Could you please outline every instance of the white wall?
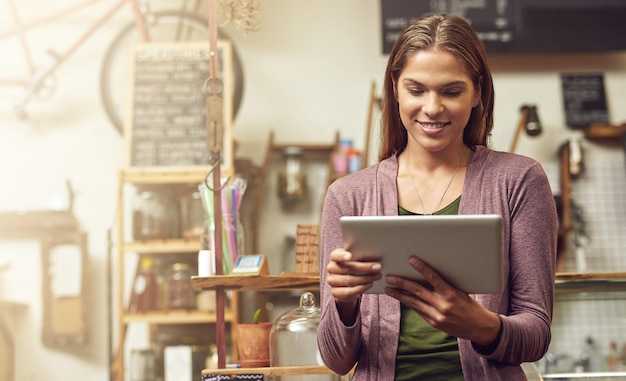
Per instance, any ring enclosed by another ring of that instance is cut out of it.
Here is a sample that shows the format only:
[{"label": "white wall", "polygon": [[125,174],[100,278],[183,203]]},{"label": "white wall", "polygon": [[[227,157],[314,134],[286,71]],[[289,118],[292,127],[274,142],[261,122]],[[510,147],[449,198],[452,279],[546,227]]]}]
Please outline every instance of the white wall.
[{"label": "white wall", "polygon": [[[45,348],[40,339],[42,314],[40,284],[41,275],[39,247],[36,242],[0,241],[0,255],[9,259],[12,265],[0,273],[0,297],[29,304],[17,327],[17,380],[56,379],[69,374],[71,379],[108,380],[106,284],[107,231],[115,226],[117,172],[122,162],[122,139],[109,125],[100,104],[98,92],[98,72],[104,49],[124,18],[120,18],[95,36],[58,74],[58,90],[49,102],[31,104],[28,119],[21,120],[11,110],[4,91],[0,89],[0,211],[46,209],[50,195],[65,193],[65,180],[70,179],[77,193],[75,212],[89,238],[90,280],[92,307],[89,317],[91,343],[84,351],[64,351]],[[270,130],[274,130],[278,142],[332,142],[336,130],[362,148],[371,80],[381,84],[387,58],[381,54],[379,0],[305,1],[261,0],[261,30],[245,35],[230,25],[224,27],[234,41],[242,60],[245,76],[244,99],[233,129],[234,138],[240,143],[239,156],[247,156],[261,164]],[[493,142],[496,149],[507,150],[517,121],[519,107],[524,103],[537,103],[545,131],[537,138],[522,137],[517,151],[548,163],[554,160],[557,148],[568,136],[579,134],[565,128],[558,73],[565,71],[601,71],[606,73],[607,91],[612,123],[617,124],[626,120],[626,54],[616,55],[571,55],[496,57],[492,60],[496,90],[496,123]],[[40,45],[62,46],[99,12],[94,12],[56,27],[36,41]],[[585,143],[592,160],[623,160],[622,151]],[[260,251],[268,254],[281,249],[284,237],[262,229]],[[27,14],[35,14],[43,5],[64,4],[64,0],[47,1],[25,0],[19,2]],[[266,226],[282,218],[273,208],[262,215]],[[0,7],[0,31],[7,25],[6,11]],[[0,71],[8,57],[0,52]]]}]

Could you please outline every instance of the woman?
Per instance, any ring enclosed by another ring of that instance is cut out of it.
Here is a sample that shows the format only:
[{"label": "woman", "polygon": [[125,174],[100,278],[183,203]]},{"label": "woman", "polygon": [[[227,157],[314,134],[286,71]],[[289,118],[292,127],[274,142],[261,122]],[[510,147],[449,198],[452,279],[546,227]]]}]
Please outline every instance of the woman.
[{"label": "woman", "polygon": [[[551,188],[540,164],[526,157],[488,149],[488,139],[492,130],[494,94],[491,76],[482,44],[468,23],[460,18],[433,14],[416,21],[401,33],[390,54],[384,80],[382,142],[379,163],[336,181],[329,187],[324,203],[321,225],[321,296],[322,318],[318,331],[319,349],[325,364],[336,373],[345,374],[355,367],[353,380],[526,380],[520,364],[541,359],[550,344],[557,233],[557,215]],[[351,261],[350,248],[343,248],[339,217],[346,215],[394,215],[399,214],[499,214],[503,216],[504,290],[501,294],[469,295],[454,288],[440,277],[434,269],[414,258],[408,264],[430,281],[430,289],[410,280],[387,276],[385,295],[363,294],[381,275],[381,263]]]}]

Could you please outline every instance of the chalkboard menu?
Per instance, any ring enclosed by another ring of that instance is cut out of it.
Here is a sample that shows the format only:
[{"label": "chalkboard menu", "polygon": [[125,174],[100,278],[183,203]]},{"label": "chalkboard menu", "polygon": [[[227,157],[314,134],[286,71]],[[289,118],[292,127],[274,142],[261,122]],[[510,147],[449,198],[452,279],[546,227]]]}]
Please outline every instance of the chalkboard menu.
[{"label": "chalkboard menu", "polygon": [[566,123],[568,127],[577,128],[582,128],[594,123],[609,124],[609,120],[607,106],[603,74],[599,73],[567,73],[561,75],[564,107],[566,118]]},{"label": "chalkboard menu", "polygon": [[[207,147],[207,131],[206,122],[208,93],[205,89],[205,83],[209,77],[209,47],[208,43],[156,43],[138,44],[134,49],[132,56],[133,65],[131,84],[132,91],[130,116],[125,135],[127,144],[129,165],[135,167],[161,167],[176,168],[192,166],[210,165],[210,152]],[[223,84],[224,141],[222,155],[222,169],[228,172],[232,169],[232,143],[231,132],[232,110],[232,84],[231,51],[229,42],[220,40],[218,45],[219,51],[219,77]]]},{"label": "chalkboard menu", "polygon": [[483,42],[488,53],[534,53],[600,51],[626,51],[626,1],[622,0],[428,0],[381,0],[382,22],[382,48],[384,55],[389,53],[399,33],[413,21],[427,14],[446,14],[464,17],[470,22]]}]

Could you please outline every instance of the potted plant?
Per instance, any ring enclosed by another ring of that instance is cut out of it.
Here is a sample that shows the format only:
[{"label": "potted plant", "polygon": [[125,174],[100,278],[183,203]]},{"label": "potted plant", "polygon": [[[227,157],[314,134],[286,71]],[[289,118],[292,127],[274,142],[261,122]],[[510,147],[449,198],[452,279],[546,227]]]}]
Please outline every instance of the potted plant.
[{"label": "potted plant", "polygon": [[237,324],[237,345],[240,363],[243,368],[258,367],[268,367],[270,364],[270,333],[273,323],[269,322],[259,322],[260,318],[261,310],[260,308],[255,311],[252,323],[244,324]]}]

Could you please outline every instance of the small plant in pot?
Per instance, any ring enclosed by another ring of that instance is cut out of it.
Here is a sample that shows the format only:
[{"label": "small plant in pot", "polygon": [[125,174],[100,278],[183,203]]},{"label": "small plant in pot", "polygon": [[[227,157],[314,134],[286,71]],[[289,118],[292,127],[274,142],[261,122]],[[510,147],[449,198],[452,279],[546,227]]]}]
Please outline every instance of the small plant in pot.
[{"label": "small plant in pot", "polygon": [[270,332],[273,324],[270,322],[259,322],[260,318],[261,310],[260,308],[255,311],[253,322],[249,324],[237,324],[237,345],[239,357],[239,361],[242,367],[246,368],[255,367],[268,367],[270,364],[270,352],[269,348],[270,338]]}]

